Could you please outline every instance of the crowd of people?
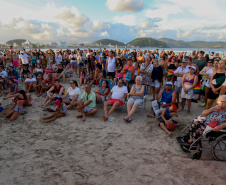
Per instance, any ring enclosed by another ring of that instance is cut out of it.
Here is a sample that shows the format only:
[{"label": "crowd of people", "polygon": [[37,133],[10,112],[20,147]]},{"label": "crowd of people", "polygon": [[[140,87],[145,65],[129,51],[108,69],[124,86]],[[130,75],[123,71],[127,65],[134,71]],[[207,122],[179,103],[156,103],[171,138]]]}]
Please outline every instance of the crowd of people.
[{"label": "crowd of people", "polygon": [[[104,113],[102,117],[104,121],[108,120],[112,121],[112,114],[118,106],[127,108],[127,114],[124,118],[124,122],[131,122],[138,107],[143,105],[147,95],[152,96],[151,109],[147,117],[159,119],[161,128],[170,136],[172,124],[177,127],[181,124],[173,120],[170,123],[171,116],[178,116],[177,111],[184,111],[187,101],[187,113],[191,114],[192,103],[196,103],[200,100],[200,105],[206,109],[202,114],[206,116],[211,114],[224,115],[217,130],[224,128],[226,123],[224,106],[225,107],[226,79],[226,58],[221,58],[218,53],[206,53],[203,51],[194,51],[189,54],[182,52],[176,55],[173,51],[157,50],[153,51],[129,50],[128,49],[109,51],[105,49],[94,51],[89,48],[82,50],[78,49],[70,50],[58,50],[54,51],[50,49],[45,52],[38,50],[21,51],[7,50],[0,54],[0,96],[4,96],[3,100],[13,98],[13,107],[7,111],[5,118],[10,118],[11,121],[15,120],[20,114],[26,114],[24,107],[33,105],[34,101],[30,94],[34,92],[37,97],[45,96],[45,100],[38,106],[43,109],[55,113],[42,119],[46,122],[49,122],[65,116],[67,111],[71,109],[75,109],[82,114],[76,116],[85,122],[87,116],[93,115],[98,112],[97,104],[103,107]],[[184,141],[188,143],[194,140],[193,130],[191,130],[189,139],[180,138],[180,142]],[[48,105],[53,103],[57,104],[55,109],[46,108]],[[65,84],[68,78],[70,83],[69,89],[65,89]],[[81,93],[81,88],[84,88],[84,93]],[[215,111],[220,110],[220,114]],[[79,78],[78,82],[74,79]],[[95,90],[91,89],[95,86]]]}]

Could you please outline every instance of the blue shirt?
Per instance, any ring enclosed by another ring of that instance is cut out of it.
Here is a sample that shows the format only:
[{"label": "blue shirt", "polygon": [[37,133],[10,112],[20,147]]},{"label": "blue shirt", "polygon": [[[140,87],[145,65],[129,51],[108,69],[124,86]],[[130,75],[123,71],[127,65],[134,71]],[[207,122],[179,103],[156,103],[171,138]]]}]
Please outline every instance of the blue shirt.
[{"label": "blue shirt", "polygon": [[161,102],[163,103],[164,101],[167,105],[168,104],[172,102],[172,94],[174,91],[175,90],[171,90],[171,92],[167,93],[166,90],[166,88],[165,88],[162,94]]}]

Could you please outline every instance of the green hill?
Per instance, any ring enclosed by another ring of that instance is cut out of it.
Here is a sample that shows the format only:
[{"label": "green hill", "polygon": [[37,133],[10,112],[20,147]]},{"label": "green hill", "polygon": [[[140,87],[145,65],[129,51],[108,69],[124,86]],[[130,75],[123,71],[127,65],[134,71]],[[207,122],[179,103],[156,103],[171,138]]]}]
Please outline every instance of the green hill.
[{"label": "green hill", "polygon": [[101,43],[103,45],[110,45],[108,44],[120,46],[124,46],[126,45],[122,42],[116,41],[117,40],[105,39],[100,39],[102,40],[98,40],[92,43],[93,44],[100,44]]},{"label": "green hill", "polygon": [[157,40],[167,43],[171,48],[226,48],[226,42],[220,42],[218,41],[214,42],[198,41],[190,41],[188,42],[180,40],[176,40],[167,38],[161,38]]},{"label": "green hill", "polygon": [[15,40],[10,40],[6,42],[6,44],[13,45],[14,41],[17,45],[21,46],[22,43],[27,41],[24,39],[13,39]]},{"label": "green hill", "polygon": [[169,47],[165,42],[161,41],[151,38],[139,38],[135,39],[128,43],[131,46],[133,46],[138,47],[136,46],[143,47],[156,47],[167,48]]}]

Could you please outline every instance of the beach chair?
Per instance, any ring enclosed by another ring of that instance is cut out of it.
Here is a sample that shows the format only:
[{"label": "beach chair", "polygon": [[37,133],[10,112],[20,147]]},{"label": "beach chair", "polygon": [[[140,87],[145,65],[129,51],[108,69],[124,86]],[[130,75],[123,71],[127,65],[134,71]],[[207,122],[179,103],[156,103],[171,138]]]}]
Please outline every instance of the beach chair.
[{"label": "beach chair", "polygon": [[[147,87],[148,86],[144,85],[145,87],[144,92],[143,103],[140,105],[137,106],[140,108],[141,113],[143,113],[144,109],[145,111],[146,103],[146,99],[147,91]],[[124,103],[128,103],[127,102],[130,97],[130,94],[128,93],[126,102]],[[126,106],[125,107],[126,109]]]},{"label": "beach chair", "polygon": [[102,82],[105,81],[107,81],[109,86],[110,91],[113,87],[114,86],[112,80],[111,79],[107,79],[101,78],[103,79],[100,79],[99,83],[99,87],[103,86],[102,85]]}]

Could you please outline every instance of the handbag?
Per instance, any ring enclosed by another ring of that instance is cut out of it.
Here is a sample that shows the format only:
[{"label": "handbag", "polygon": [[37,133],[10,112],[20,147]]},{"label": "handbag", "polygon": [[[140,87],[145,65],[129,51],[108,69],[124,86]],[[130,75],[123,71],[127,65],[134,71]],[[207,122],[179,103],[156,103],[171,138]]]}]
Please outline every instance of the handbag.
[{"label": "handbag", "polygon": [[126,74],[125,81],[129,81],[128,82],[130,81],[132,76],[132,72],[129,72],[129,70]]},{"label": "handbag", "polygon": [[217,118],[219,114],[219,111],[216,116],[215,115],[214,119],[207,125],[212,128],[216,127],[218,123],[218,119]]}]

